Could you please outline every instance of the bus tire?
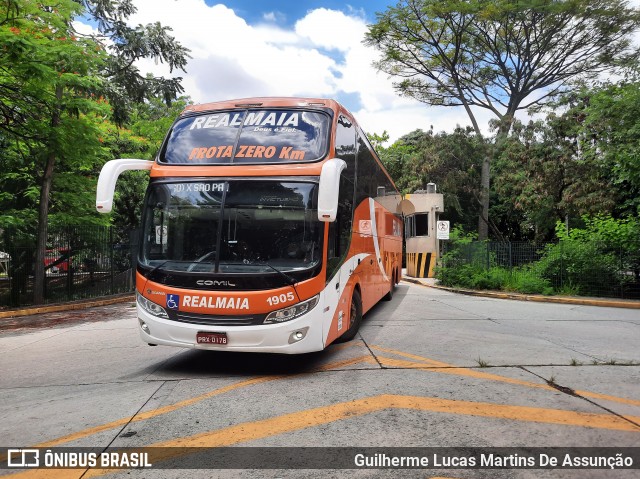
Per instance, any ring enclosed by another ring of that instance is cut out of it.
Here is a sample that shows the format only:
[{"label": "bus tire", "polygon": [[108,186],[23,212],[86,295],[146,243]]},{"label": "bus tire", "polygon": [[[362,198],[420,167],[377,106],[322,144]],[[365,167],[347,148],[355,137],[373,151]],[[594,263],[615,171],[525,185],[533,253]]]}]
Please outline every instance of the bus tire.
[{"label": "bus tire", "polygon": [[336,343],[340,343],[350,341],[355,338],[362,321],[362,305],[361,296],[358,289],[354,289],[351,300],[351,304],[349,314],[349,327],[345,333],[336,340]]},{"label": "bus tire", "polygon": [[394,290],[396,285],[395,277],[395,273],[391,275],[390,284],[390,288],[386,295],[383,298],[384,301],[391,301],[393,297]]}]

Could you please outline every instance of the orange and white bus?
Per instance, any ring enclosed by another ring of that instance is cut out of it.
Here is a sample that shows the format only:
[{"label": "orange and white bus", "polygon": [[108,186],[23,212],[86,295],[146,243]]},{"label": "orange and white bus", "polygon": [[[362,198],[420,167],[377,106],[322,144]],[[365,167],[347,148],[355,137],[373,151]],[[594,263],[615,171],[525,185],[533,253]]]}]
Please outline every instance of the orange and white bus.
[{"label": "orange and white bus", "polygon": [[121,171],[137,169],[150,169],[150,181],[145,200],[136,276],[137,310],[142,340],[149,344],[231,351],[301,353],[322,350],[336,340],[348,341],[356,335],[363,315],[384,297],[390,299],[401,277],[402,220],[396,215],[401,196],[353,116],[335,100],[300,98],[253,98],[188,106],[173,124],[155,161],[123,159],[107,162],[100,173],[96,208],[102,213],[111,211],[116,180]]}]

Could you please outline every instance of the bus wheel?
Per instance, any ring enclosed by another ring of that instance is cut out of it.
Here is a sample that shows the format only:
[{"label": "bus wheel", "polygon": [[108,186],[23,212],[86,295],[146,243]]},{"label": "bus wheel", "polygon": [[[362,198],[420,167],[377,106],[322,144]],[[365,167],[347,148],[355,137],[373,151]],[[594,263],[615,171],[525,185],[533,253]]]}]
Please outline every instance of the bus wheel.
[{"label": "bus wheel", "polygon": [[395,275],[395,273],[391,275],[390,284],[390,288],[388,292],[383,298],[384,301],[391,301],[393,297],[394,290],[396,286]]},{"label": "bus wheel", "polygon": [[354,289],[352,296],[349,314],[349,327],[347,331],[335,341],[337,343],[346,342],[354,339],[359,329],[362,319],[362,305],[360,293],[357,289]]}]

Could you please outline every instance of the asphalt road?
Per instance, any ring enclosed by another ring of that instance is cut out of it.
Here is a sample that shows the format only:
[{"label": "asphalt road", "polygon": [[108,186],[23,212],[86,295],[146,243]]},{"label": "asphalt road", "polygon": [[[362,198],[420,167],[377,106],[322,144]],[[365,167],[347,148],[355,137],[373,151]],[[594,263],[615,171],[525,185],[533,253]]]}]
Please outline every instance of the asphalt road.
[{"label": "asphalt road", "polygon": [[[4,447],[80,447],[105,448],[163,446],[151,453],[154,465],[171,464],[189,451],[176,448],[238,446],[263,447],[519,447],[638,447],[640,443],[640,310],[523,302],[465,296],[401,282],[392,301],[380,303],[365,317],[359,337],[348,343],[332,346],[323,352],[296,357],[188,350],[148,346],[139,342],[135,309],[131,303],[16,320],[11,328],[0,332],[0,431]],[[640,471],[567,470],[551,469],[426,469],[420,470],[370,469],[366,470],[310,469],[215,470],[139,469],[112,472],[107,477],[427,477],[467,478],[494,477],[595,477],[639,477]],[[54,471],[32,470],[19,472],[11,477],[93,477],[107,474],[105,470],[77,470]],[[326,464],[332,466],[331,449],[320,451]]]}]

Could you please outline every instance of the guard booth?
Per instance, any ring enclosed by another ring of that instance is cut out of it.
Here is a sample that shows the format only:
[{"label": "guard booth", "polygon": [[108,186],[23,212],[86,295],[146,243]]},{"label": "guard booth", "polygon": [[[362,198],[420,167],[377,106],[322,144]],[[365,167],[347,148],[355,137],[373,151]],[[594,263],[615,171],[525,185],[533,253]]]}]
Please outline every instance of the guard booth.
[{"label": "guard booth", "polygon": [[433,277],[433,269],[439,256],[439,245],[436,232],[436,226],[439,216],[444,210],[443,195],[437,193],[435,183],[429,183],[426,190],[418,190],[412,194],[406,194],[401,204],[401,209],[405,219],[404,229],[406,242],[406,272],[408,276],[420,278]]}]

